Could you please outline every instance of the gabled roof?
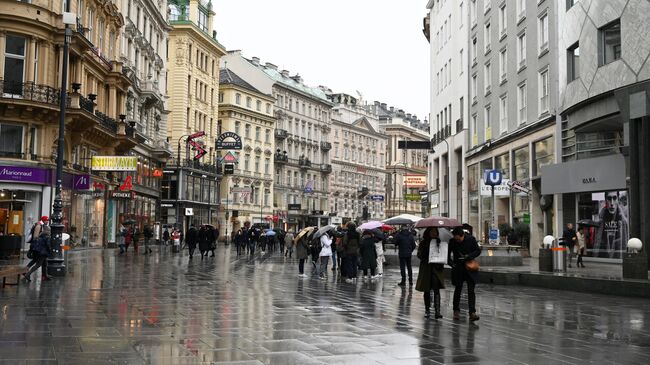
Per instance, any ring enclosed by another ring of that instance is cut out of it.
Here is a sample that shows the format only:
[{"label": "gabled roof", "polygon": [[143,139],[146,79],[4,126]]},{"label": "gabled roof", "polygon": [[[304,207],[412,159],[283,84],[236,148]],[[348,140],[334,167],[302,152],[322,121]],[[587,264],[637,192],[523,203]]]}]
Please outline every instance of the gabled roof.
[{"label": "gabled roof", "polygon": [[263,93],[251,85],[232,71],[226,68],[227,69],[220,69],[219,80],[220,84],[225,85],[234,85],[253,92],[264,95]]},{"label": "gabled roof", "polygon": [[370,122],[368,121],[366,117],[361,117],[353,122],[352,125],[365,129],[366,129],[373,133],[377,133],[377,132]]}]

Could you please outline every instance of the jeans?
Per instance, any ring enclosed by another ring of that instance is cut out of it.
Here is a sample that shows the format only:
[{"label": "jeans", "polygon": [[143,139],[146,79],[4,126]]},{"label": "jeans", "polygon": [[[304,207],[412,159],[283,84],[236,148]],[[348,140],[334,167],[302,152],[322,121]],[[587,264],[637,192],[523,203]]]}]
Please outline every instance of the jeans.
[{"label": "jeans", "polygon": [[337,264],[337,256],[336,251],[334,248],[332,251],[332,270],[336,270]]},{"label": "jeans", "polygon": [[476,313],[475,303],[476,305],[475,287],[475,283],[471,280],[463,280],[458,283],[455,287],[453,298],[453,311],[460,311],[460,299],[462,292],[463,282],[467,281],[468,291],[468,300],[469,314]]},{"label": "jeans", "polygon": [[325,276],[327,272],[327,268],[329,261],[330,256],[321,256],[320,259],[320,271],[319,276],[323,277]]},{"label": "jeans", "polygon": [[402,282],[406,282],[406,268],[408,271],[408,278],[410,283],[414,282],[413,281],[413,280],[411,258],[412,257],[401,257],[399,258],[400,264],[401,280]]},{"label": "jeans", "polygon": [[300,259],[299,262],[299,274],[303,275],[304,274],[304,270],[305,260],[307,259]]},{"label": "jeans", "polygon": [[32,261],[36,262],[31,266],[31,267],[29,271],[26,274],[27,277],[31,276],[32,273],[42,266],[42,276],[45,277],[47,276],[47,256],[42,256],[40,255]]}]

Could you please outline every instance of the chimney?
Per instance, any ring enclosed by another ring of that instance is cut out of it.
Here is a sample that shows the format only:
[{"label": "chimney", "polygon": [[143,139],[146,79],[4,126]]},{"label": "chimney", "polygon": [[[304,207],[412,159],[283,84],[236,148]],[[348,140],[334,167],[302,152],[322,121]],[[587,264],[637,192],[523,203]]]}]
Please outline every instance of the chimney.
[{"label": "chimney", "polygon": [[277,66],[271,63],[267,62],[265,65],[265,67],[270,69],[278,71],[277,70]]},{"label": "chimney", "polygon": [[[391,113],[394,112],[394,108],[392,105],[389,110],[390,110]],[[383,105],[385,105],[384,103]]]},{"label": "chimney", "polygon": [[282,70],[281,73],[282,76],[285,77],[289,77],[289,71],[287,70]]},{"label": "chimney", "polygon": [[383,109],[386,109],[387,108],[387,104],[386,103],[382,103],[380,104]]},{"label": "chimney", "polygon": [[411,119],[411,114],[409,113],[407,113],[406,116],[407,119]]},{"label": "chimney", "polygon": [[374,105],[376,106],[380,106],[382,104],[378,101],[374,101]]},{"label": "chimney", "polygon": [[291,77],[291,78],[298,83],[302,83],[303,81],[302,77],[298,74],[295,75]]},{"label": "chimney", "polygon": [[260,59],[257,57],[252,57],[252,62],[255,66],[259,66],[260,64]]}]

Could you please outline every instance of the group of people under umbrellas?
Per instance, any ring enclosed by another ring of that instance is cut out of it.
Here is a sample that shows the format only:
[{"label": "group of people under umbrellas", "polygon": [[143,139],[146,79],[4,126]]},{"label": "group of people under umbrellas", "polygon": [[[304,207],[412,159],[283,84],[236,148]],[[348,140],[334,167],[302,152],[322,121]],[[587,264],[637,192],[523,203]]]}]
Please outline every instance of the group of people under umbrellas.
[{"label": "group of people under umbrellas", "polygon": [[257,247],[264,254],[266,251],[273,252],[278,248],[280,252],[284,252],[285,245],[285,241],[287,234],[284,230],[278,229],[270,229],[259,226],[251,226],[249,222],[245,222],[243,227],[237,230],[233,238],[233,243],[235,244],[237,252],[237,257],[246,254],[253,256]]},{"label": "group of people under umbrellas", "polygon": [[[457,220],[441,217],[433,217],[417,221],[414,227],[424,229],[422,237],[416,245],[417,235],[413,228],[413,222],[394,223],[402,226],[391,238],[391,242],[395,244],[400,260],[401,280],[398,285],[406,287],[407,273],[409,286],[413,285],[411,257],[416,248],[420,264],[415,289],[424,293],[425,318],[430,318],[432,303],[434,308],[434,319],[442,318],[440,289],[444,289],[444,264],[451,266],[451,282],[454,287],[453,302],[453,320],[460,320],[460,300],[463,287],[467,282],[469,316],[470,322],[480,319],[476,312],[475,286],[478,280],[478,264],[475,259],[481,254],[481,248],[466,226],[465,229]],[[313,268],[312,273],[323,279],[327,276],[327,269],[331,258],[334,272],[339,264],[341,277],[350,284],[359,278],[358,271],[362,270],[362,280],[373,280],[383,276],[384,246],[388,238],[382,231],[382,224],[375,222],[368,222],[358,227],[351,221],[345,227],[327,226],[320,228],[308,227],[300,231],[293,240],[296,248],[296,257],[299,261],[298,268],[300,277],[305,277],[305,264],[310,255]]]},{"label": "group of people under umbrellas", "polygon": [[219,229],[209,224],[203,224],[197,229],[195,225],[191,224],[185,235],[185,242],[188,248],[190,261],[192,259],[197,246],[198,246],[202,259],[208,256],[208,253],[211,252],[210,258],[215,256],[216,244],[219,237]]}]

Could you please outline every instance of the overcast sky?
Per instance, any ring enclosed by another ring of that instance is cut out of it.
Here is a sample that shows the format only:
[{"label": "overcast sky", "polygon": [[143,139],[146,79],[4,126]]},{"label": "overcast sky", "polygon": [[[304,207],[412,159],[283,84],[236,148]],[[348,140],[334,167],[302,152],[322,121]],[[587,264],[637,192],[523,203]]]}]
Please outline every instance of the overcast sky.
[{"label": "overcast sky", "polygon": [[213,8],[216,14],[215,26],[218,40],[229,50],[240,49],[246,58],[259,57],[262,63],[270,62],[282,69],[288,69],[291,75],[300,74],[309,86],[325,85],[335,92],[344,92],[354,96],[360,91],[365,101],[371,103],[376,100],[417,115],[421,120],[428,119],[429,107],[429,45],[422,32],[422,20],[426,13],[427,0],[213,0]]}]

